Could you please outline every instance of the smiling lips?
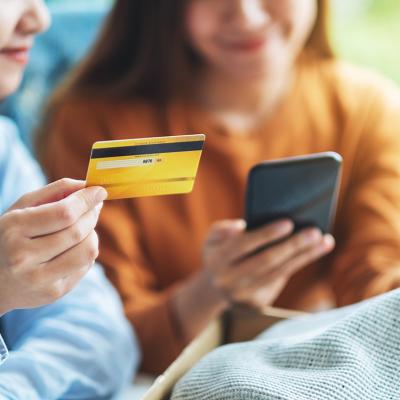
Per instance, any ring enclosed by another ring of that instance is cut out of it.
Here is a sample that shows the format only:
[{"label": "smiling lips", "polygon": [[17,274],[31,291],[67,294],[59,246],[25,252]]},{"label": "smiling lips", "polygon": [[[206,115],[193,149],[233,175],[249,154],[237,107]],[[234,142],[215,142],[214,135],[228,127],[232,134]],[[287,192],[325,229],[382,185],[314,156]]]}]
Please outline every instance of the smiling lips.
[{"label": "smiling lips", "polygon": [[256,39],[245,41],[235,42],[229,43],[227,47],[234,51],[245,52],[251,52],[256,51],[261,49],[265,46],[266,42],[266,38],[259,38],[261,39]]},{"label": "smiling lips", "polygon": [[18,64],[25,65],[28,63],[29,57],[29,52],[30,48],[28,47],[16,47],[14,48],[4,48],[0,50],[0,55],[6,56],[7,57]]}]

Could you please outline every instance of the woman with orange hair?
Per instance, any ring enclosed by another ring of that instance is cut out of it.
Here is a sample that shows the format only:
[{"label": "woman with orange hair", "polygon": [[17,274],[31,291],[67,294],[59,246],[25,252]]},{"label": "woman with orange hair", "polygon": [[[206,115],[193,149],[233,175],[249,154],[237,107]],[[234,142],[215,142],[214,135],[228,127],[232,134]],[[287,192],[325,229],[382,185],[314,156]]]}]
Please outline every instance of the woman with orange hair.
[{"label": "woman with orange hair", "polygon": [[[198,132],[207,134],[207,142],[194,191],[191,195],[147,198],[109,202],[104,208],[98,229],[101,240],[100,260],[123,298],[127,315],[137,330],[143,351],[143,369],[152,372],[162,371],[208,322],[237,301],[260,307],[268,305],[308,310],[351,303],[397,287],[400,281],[400,171],[397,165],[400,153],[400,95],[391,85],[372,74],[339,62],[332,54],[327,33],[328,2],[321,0],[117,0],[97,44],[87,58],[58,92],[51,103],[42,130],[42,160],[52,180],[65,175],[84,178],[92,142],[99,140],[170,135]],[[253,165],[263,160],[322,151],[336,151],[344,157],[343,179],[334,231],[334,238],[312,228],[293,235],[291,221],[281,221],[248,234],[242,219],[244,191],[248,172]],[[264,251],[251,254],[261,246]]]}]

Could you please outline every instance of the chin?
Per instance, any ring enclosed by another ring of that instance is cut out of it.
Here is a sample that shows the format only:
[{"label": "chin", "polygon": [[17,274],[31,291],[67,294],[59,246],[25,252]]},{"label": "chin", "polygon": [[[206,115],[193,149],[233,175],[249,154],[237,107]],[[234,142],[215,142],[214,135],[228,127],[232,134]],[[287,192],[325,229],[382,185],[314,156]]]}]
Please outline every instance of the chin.
[{"label": "chin", "polygon": [[245,62],[232,63],[225,68],[227,74],[230,69],[230,75],[235,77],[240,80],[244,80],[248,79],[251,80],[264,79],[269,77],[274,78],[287,72],[291,63],[286,56],[277,54],[273,57],[262,57],[243,61]]},{"label": "chin", "polygon": [[6,74],[2,76],[0,76],[0,100],[2,100],[6,97],[14,93],[18,88],[21,82],[22,78],[21,74],[11,76],[7,76]]},{"label": "chin", "polygon": [[230,68],[225,69],[226,75],[238,81],[248,81],[264,79],[266,78],[275,76],[274,72],[275,68],[270,68],[269,66],[261,65],[243,65],[236,68]]}]

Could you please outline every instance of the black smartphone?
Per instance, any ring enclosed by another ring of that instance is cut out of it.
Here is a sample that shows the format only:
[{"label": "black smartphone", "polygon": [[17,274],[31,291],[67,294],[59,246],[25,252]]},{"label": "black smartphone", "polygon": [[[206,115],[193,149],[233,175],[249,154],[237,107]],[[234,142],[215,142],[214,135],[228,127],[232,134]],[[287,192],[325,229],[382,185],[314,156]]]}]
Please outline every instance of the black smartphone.
[{"label": "black smartphone", "polygon": [[245,212],[248,230],[253,230],[267,224],[283,218],[291,219],[295,225],[295,232],[308,227],[317,227],[324,233],[330,233],[335,214],[341,174],[342,157],[333,151],[263,162],[253,167],[250,172],[248,178]]}]

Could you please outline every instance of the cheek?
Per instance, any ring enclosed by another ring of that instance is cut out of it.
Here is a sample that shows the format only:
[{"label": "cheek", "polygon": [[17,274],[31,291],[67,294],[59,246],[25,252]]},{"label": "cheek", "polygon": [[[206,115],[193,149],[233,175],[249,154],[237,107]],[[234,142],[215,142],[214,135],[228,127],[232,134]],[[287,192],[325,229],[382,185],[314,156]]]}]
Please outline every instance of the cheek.
[{"label": "cheek", "polygon": [[21,11],[21,2],[13,0],[0,0],[1,5],[0,10],[0,50],[8,44],[12,38],[15,32],[18,21],[20,17]]},{"label": "cheek", "polygon": [[188,5],[186,13],[186,30],[190,47],[202,56],[204,56],[212,50],[214,37],[218,32],[218,26],[219,26],[217,18],[205,4],[200,1],[195,1]]},{"label": "cheek", "polygon": [[10,26],[9,21],[0,13],[0,51],[6,45],[9,40],[10,37],[12,32],[12,28]]},{"label": "cheek", "polygon": [[[23,68],[10,61],[5,55],[0,53],[0,100],[9,95],[16,90],[21,81],[23,73]],[[9,45],[11,40],[12,40],[16,23],[10,9],[6,16],[0,9],[0,51]]]}]

